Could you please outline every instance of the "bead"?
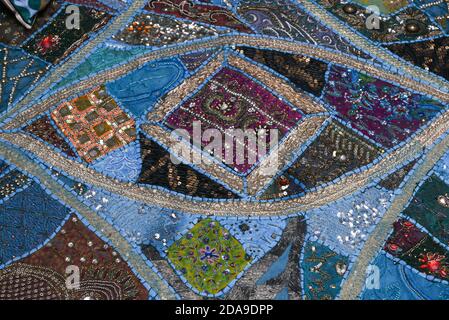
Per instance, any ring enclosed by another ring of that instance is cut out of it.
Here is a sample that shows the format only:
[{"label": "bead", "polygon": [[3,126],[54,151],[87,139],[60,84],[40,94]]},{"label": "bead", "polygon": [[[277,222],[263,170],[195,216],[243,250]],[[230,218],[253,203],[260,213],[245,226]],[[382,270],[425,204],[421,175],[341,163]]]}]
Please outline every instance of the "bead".
[{"label": "bead", "polygon": [[343,7],[343,11],[348,14],[355,14],[357,11],[357,7],[355,5],[349,4],[345,4]]},{"label": "bead", "polygon": [[418,22],[411,20],[409,21],[407,21],[405,27],[406,31],[410,33],[416,33],[420,32],[420,26]]}]

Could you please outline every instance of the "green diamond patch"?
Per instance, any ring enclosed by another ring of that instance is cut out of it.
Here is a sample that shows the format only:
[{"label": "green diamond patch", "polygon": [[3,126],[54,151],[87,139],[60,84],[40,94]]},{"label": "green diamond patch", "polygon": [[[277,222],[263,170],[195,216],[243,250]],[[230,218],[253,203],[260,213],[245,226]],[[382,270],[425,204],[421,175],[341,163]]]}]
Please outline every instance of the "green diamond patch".
[{"label": "green diamond patch", "polygon": [[191,230],[169,248],[168,253],[168,257],[176,268],[182,273],[185,278],[194,288],[203,293],[216,294],[222,290],[234,279],[242,272],[251,260],[251,256],[247,255],[241,243],[230,234],[228,230],[221,226],[218,222],[211,219],[205,219],[199,221]]}]

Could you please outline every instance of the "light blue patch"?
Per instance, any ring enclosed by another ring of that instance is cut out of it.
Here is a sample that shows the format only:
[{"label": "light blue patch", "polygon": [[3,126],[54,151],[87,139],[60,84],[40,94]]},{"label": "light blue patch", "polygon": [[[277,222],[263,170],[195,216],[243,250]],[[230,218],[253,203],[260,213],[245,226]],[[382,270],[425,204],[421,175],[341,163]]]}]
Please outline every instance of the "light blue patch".
[{"label": "light blue patch", "polygon": [[[286,219],[276,218],[276,220],[263,218],[252,218],[222,217],[217,217],[216,220],[224,227],[242,244],[247,254],[251,255],[254,261],[262,257],[279,242],[284,228],[286,227]],[[245,231],[240,226],[246,225],[249,229]]]},{"label": "light blue patch", "polygon": [[92,168],[108,176],[124,181],[135,182],[141,173],[142,161],[140,151],[140,145],[138,141],[136,141],[123,148],[114,151],[106,155],[91,165]]},{"label": "light blue patch", "polygon": [[156,101],[171,89],[183,79],[185,73],[185,69],[179,60],[175,59],[170,59],[157,62],[152,62],[148,63],[141,68],[113,82],[107,84],[107,88],[110,94],[115,98],[136,117],[140,117],[152,109]]},{"label": "light blue patch", "polygon": [[445,300],[449,298],[449,286],[438,282],[433,282],[426,279],[420,275],[414,272],[409,268],[401,264],[395,263],[384,254],[380,253],[375,260],[373,265],[379,268],[379,284],[377,287],[375,284],[376,279],[371,277],[376,277],[376,273],[371,273],[369,283],[372,284],[369,288],[365,288],[361,297],[365,300]]},{"label": "light blue patch", "polygon": [[[318,208],[306,212],[308,232],[314,239],[326,244],[341,253],[347,255],[355,255],[385,212],[391,200],[391,194],[387,192],[380,190],[375,187],[371,187],[363,191]],[[354,234],[359,229],[360,233]],[[354,222],[349,220],[354,218]],[[360,223],[355,222],[360,221]]]},{"label": "light blue patch", "polygon": [[[191,215],[176,211],[149,205],[98,189],[93,189],[83,195],[85,203],[97,212],[105,217],[108,221],[121,230],[123,235],[130,241],[137,244],[150,244],[157,248],[160,252],[164,252],[169,246],[194,226],[198,219],[199,215]],[[262,257],[278,243],[286,224],[284,220],[261,219],[230,217],[217,217],[216,220],[232,234],[235,238],[241,242],[246,252],[252,257],[254,261]],[[243,231],[238,227],[243,223],[248,226],[248,230]]]},{"label": "light blue patch", "polygon": [[284,288],[275,296],[274,300],[289,300],[288,292],[288,288]]},{"label": "light blue patch", "polygon": [[210,3],[216,5],[224,6],[225,8],[229,4],[235,7],[238,5],[239,1],[237,0],[226,0],[228,1],[220,0],[211,0]]},{"label": "light blue patch", "polygon": [[120,230],[123,236],[129,241],[135,244],[150,244],[155,247],[161,252],[163,252],[186,231],[192,227],[197,220],[195,217],[176,212],[172,210],[147,205],[137,201],[133,201],[128,198],[124,197],[97,189],[94,189],[84,194],[85,200],[84,202],[105,218],[110,223]]}]

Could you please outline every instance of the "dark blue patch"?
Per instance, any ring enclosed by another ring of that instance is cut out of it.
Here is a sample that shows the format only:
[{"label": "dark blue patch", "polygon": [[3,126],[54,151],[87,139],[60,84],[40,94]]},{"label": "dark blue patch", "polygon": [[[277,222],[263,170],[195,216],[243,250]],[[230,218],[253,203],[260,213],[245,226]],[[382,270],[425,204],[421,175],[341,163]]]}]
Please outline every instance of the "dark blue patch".
[{"label": "dark blue patch", "polygon": [[[47,64],[41,60],[25,53],[19,49],[13,49],[0,45],[0,61],[6,61],[6,65],[3,66],[6,68],[6,74],[5,83],[0,83],[1,90],[0,91],[0,112],[4,111],[16,101],[20,97],[30,89],[30,88],[42,74],[40,72],[44,71]],[[21,76],[22,72],[25,76]]]},{"label": "dark blue patch", "polygon": [[16,257],[20,257],[40,245],[51,236],[62,223],[69,213],[69,209],[65,207],[49,195],[36,183],[32,183],[32,185],[14,196],[0,206],[0,263],[4,263]]}]

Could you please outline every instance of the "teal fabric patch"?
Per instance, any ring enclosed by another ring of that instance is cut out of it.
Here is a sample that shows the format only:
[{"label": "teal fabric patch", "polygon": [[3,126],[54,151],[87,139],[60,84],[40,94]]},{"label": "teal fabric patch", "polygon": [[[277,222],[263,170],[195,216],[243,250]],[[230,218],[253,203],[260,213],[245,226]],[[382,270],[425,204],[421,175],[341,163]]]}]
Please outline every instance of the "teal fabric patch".
[{"label": "teal fabric patch", "polygon": [[56,90],[80,79],[84,77],[90,76],[95,73],[105,70],[119,64],[130,60],[148,51],[146,48],[142,48],[140,47],[120,50],[109,47],[102,47],[97,50],[88,57],[79,65],[57,84],[55,85],[54,89]]},{"label": "teal fabric patch", "polygon": [[347,258],[338,254],[327,247],[316,242],[311,242],[307,244],[304,253],[303,264],[304,280],[304,287],[305,299],[310,300],[334,300],[340,290],[340,285],[346,272],[347,272],[349,262]]}]

